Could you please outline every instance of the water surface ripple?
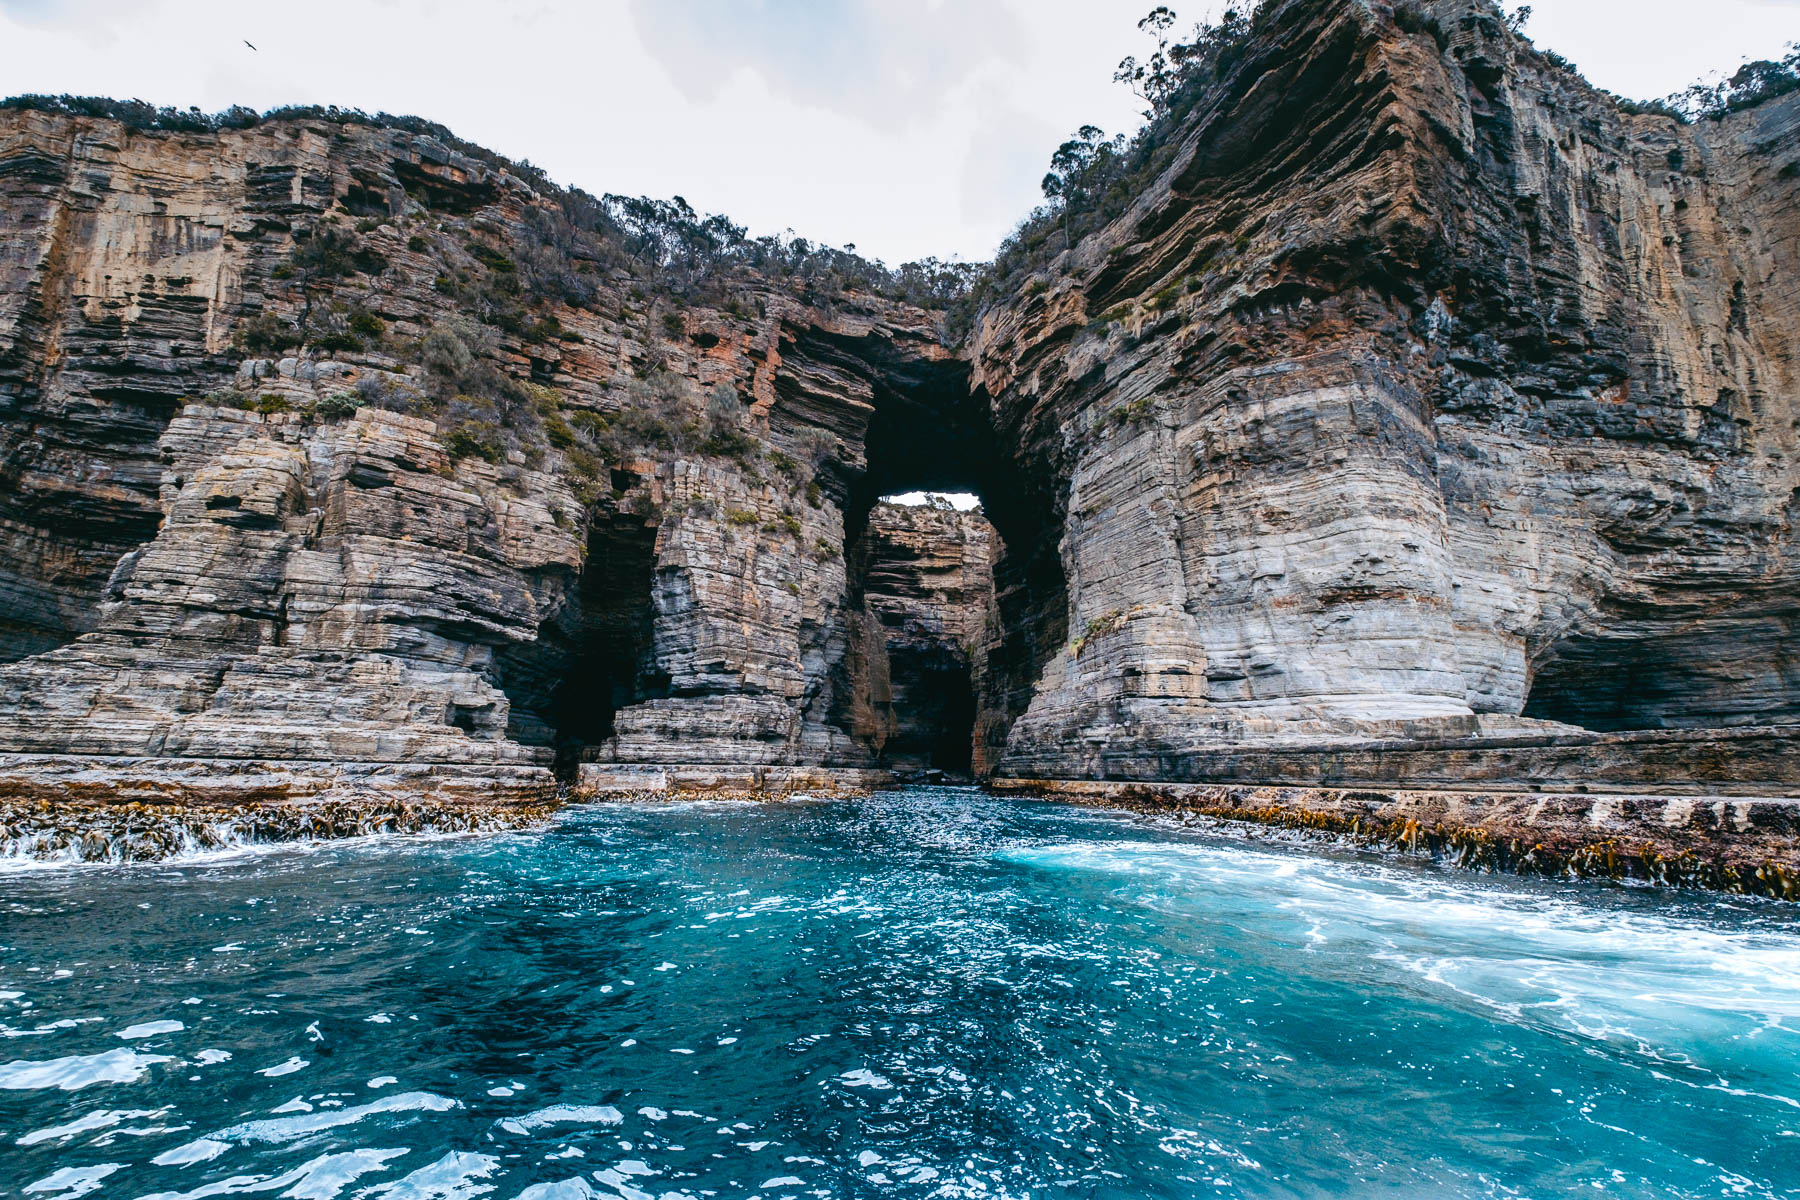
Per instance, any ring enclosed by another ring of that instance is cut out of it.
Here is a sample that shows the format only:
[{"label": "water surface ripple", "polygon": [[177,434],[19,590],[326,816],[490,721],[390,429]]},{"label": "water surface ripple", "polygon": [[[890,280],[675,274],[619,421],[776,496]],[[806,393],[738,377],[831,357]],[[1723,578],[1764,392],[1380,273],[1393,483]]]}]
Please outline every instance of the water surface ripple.
[{"label": "water surface ripple", "polygon": [[922,787],[860,801],[589,806],[536,833],[324,844],[162,866],[13,869],[0,875],[0,1196],[39,1200],[256,1195],[304,1200],[643,1200],[647,1197],[1800,1196],[1800,920],[1777,904],[1485,878],[1182,831],[1130,816]]}]

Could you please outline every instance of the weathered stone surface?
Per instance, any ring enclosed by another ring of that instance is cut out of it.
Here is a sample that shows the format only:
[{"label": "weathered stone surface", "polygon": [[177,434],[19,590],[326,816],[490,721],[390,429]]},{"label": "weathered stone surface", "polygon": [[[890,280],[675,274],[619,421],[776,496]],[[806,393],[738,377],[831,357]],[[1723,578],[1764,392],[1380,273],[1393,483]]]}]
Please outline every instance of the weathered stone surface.
[{"label": "weathered stone surface", "polygon": [[[291,769],[246,780],[240,762],[221,763],[210,777],[193,778],[198,789],[183,788],[176,780],[195,776],[193,760],[169,764],[174,772],[156,782],[114,771],[45,776],[59,785],[24,800],[0,794],[0,861],[138,863],[273,843],[394,834],[491,832],[541,823],[557,809],[554,796],[535,803],[521,799],[530,789],[493,780],[485,794],[466,777],[451,781],[455,786],[433,792],[421,770],[368,775],[358,787],[346,787],[343,774],[324,786],[317,771],[302,779]],[[221,780],[233,780],[238,787],[220,787]]]},{"label": "weathered stone surface", "polygon": [[738,766],[711,764],[646,766],[617,763],[583,763],[580,767],[573,794],[579,798],[609,798],[617,796],[724,796],[754,798],[809,795],[836,796],[859,794],[892,785],[895,777],[891,771],[872,769],[772,766]]},{"label": "weathered stone surface", "polygon": [[522,498],[501,493],[492,467],[465,463],[453,474],[430,422],[367,408],[341,424],[314,426],[194,404],[173,420],[164,436],[166,519],[155,539],[120,560],[92,633],[0,675],[0,704],[18,720],[4,735],[9,750],[52,753],[495,763],[540,761],[547,756],[505,739],[509,700],[486,676],[495,645],[534,638],[539,619],[530,574],[577,565],[579,546],[550,516],[549,505],[573,504],[564,488],[545,476]]},{"label": "weathered stone surface", "polygon": [[[967,721],[973,769],[1017,778],[1361,782],[1778,790],[1799,787],[1800,419],[1800,96],[1691,126],[1630,114],[1512,34],[1488,0],[1429,0],[1440,38],[1399,28],[1387,4],[1362,0],[1270,0],[1245,51],[1177,129],[1168,163],[1119,216],[989,303],[965,345],[946,344],[941,313],[745,269],[701,293],[573,224],[574,199],[418,133],[305,119],[203,135],[133,132],[114,122],[17,110],[0,113],[0,713],[0,752],[171,760],[438,764],[547,777],[670,768],[739,779],[939,765]],[[979,490],[986,522],[878,505],[915,486]],[[472,371],[503,384],[510,408],[461,390]]]},{"label": "weathered stone surface", "polygon": [[997,537],[982,514],[886,503],[875,506],[851,555],[862,598],[861,610],[852,614],[853,674],[862,686],[849,728],[867,739],[881,762],[898,770],[937,769],[965,773],[986,765],[974,759],[983,742],[976,726],[977,693],[982,689],[989,626],[994,620],[993,562]]},{"label": "weathered stone surface", "polygon": [[203,758],[0,754],[0,802],[12,804],[122,805],[367,804],[417,800],[435,804],[536,805],[555,801],[558,783],[542,767],[467,763],[365,763],[289,758]]},{"label": "weathered stone surface", "polygon": [[1190,116],[1168,168],[1123,216],[1067,252],[1016,299],[987,313],[970,350],[999,419],[1056,462],[1066,485],[1063,542],[1071,647],[1048,665],[1000,766],[1004,772],[1082,776],[1105,754],[1149,773],[1222,746],[1300,746],[1316,721],[1354,738],[1356,724],[1443,718],[1525,714],[1602,730],[1791,723],[1797,719],[1795,525],[1800,249],[1800,98],[1786,97],[1715,123],[1630,115],[1510,34],[1490,3],[1444,0],[1427,5],[1446,37],[1399,30],[1385,5],[1289,0],[1269,7],[1247,52]]},{"label": "weathered stone surface", "polygon": [[[938,336],[935,315],[871,297],[814,306],[749,278],[723,311],[644,298],[655,279],[590,271],[581,303],[543,302],[534,320],[560,336],[473,326],[448,278],[473,271],[470,247],[520,238],[559,213],[558,199],[505,172],[404,131],[303,120],[202,136],[133,132],[113,122],[9,110],[0,119],[0,202],[7,218],[0,284],[0,657],[22,660],[0,670],[0,750],[46,754],[549,765],[599,756],[624,762],[873,766],[877,751],[836,723],[849,681],[844,505],[871,477],[864,438],[897,373],[967,372]],[[624,412],[669,424],[683,405],[722,392],[742,405],[743,436],[719,449],[650,444],[651,455],[583,464],[553,448],[456,454],[442,381],[424,364],[423,338],[449,329],[557,418],[588,415],[597,429]],[[341,309],[382,331],[320,351],[252,353],[243,339],[266,319],[289,328]],[[355,227],[356,255],[328,271],[305,266],[304,250],[326,230]],[[222,394],[258,412],[202,399]]]}]

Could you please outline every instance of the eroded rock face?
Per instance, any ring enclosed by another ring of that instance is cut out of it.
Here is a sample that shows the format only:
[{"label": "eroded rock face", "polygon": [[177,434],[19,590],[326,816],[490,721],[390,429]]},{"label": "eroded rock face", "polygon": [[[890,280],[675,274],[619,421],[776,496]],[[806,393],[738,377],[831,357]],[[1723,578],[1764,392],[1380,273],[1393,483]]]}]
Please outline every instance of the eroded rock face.
[{"label": "eroded rock face", "polygon": [[863,601],[851,624],[863,660],[854,676],[864,684],[853,728],[864,728],[881,764],[907,772],[930,768],[966,775],[988,767],[977,756],[986,749],[977,733],[977,698],[984,689],[989,625],[996,625],[993,567],[996,535],[982,514],[884,503],[876,506],[852,555]]},{"label": "eroded rock face", "polygon": [[[8,223],[0,269],[0,544],[0,686],[0,753],[554,765],[571,779],[578,761],[872,767],[881,747],[842,720],[863,680],[852,675],[844,510],[905,466],[869,466],[868,427],[884,408],[969,411],[967,368],[939,338],[939,315],[865,296],[811,305],[749,273],[708,304],[683,302],[623,253],[602,265],[568,229],[558,196],[419,134],[307,120],[194,137],[131,131],[113,122],[13,110],[0,115],[0,197]],[[522,412],[469,421],[470,370],[499,372]],[[570,430],[624,429],[604,461]],[[518,278],[563,274],[523,309]]]},{"label": "eroded rock face", "polygon": [[453,472],[431,422],[366,408],[346,422],[315,429],[285,418],[192,405],[171,422],[163,437],[165,521],[155,538],[119,560],[89,634],[0,675],[0,704],[17,717],[6,733],[8,750],[113,755],[494,762],[533,762],[533,752],[505,739],[509,700],[491,681],[495,648],[536,637],[544,578],[572,572],[580,559],[576,537],[554,515],[574,503],[557,481],[542,475],[516,493],[501,488],[497,470],[482,463]]},{"label": "eroded rock face", "polygon": [[1629,115],[1509,34],[1493,5],[1467,0],[1425,4],[1443,36],[1400,30],[1385,5],[1291,0],[1267,11],[1246,54],[1191,115],[1170,165],[1123,216],[1064,255],[1013,303],[986,314],[970,352],[1003,423],[1056,460],[1067,485],[1063,542],[1072,647],[1047,667],[1002,765],[1016,774],[1066,776],[1151,771],[1212,747],[1405,735],[1403,723],[1525,714],[1599,729],[1787,723],[1798,719],[1795,541],[1800,245],[1800,99],[1789,97],[1715,123]]},{"label": "eroded rock face", "polygon": [[[1510,787],[1591,769],[1596,783],[1792,786],[1800,693],[1796,331],[1800,319],[1800,96],[1690,127],[1620,109],[1512,35],[1487,0],[1425,3],[1437,31],[1407,32],[1374,0],[1271,0],[1250,45],[1180,127],[1169,161],[1126,211],[989,305],[964,345],[946,343],[941,313],[749,271],[685,292],[634,249],[580,235],[575,201],[423,134],[305,119],[199,136],[134,132],[107,120],[0,111],[0,750],[0,754],[465,765],[505,779],[647,778],[669,765],[757,780],[941,764],[1022,777],[1369,783],[1401,771]],[[876,504],[915,486],[980,491],[986,520]],[[1595,738],[1600,730],[1762,728],[1746,737]]]}]

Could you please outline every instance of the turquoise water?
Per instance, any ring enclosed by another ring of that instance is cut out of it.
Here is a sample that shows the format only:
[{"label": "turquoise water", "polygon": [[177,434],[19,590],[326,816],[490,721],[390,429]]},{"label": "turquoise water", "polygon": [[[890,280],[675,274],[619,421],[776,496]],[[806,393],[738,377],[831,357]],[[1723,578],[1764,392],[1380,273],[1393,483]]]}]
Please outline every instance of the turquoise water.
[{"label": "turquoise water", "polygon": [[586,807],[533,834],[335,844],[160,866],[14,869],[0,880],[0,1194],[25,1200],[204,1197],[585,1200],[589,1197],[1800,1196],[1800,923],[1779,905],[1486,878],[1180,831],[1138,818],[932,788],[863,801]]}]

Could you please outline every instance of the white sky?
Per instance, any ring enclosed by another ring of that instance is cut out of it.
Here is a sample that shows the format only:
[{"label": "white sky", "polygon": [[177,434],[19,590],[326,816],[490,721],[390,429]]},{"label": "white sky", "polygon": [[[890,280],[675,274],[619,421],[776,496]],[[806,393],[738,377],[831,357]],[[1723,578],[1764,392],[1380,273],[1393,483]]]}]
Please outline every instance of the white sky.
[{"label": "white sky", "polygon": [[[0,0],[0,92],[96,93],[206,109],[310,102],[422,115],[500,153],[539,164],[556,179],[591,191],[684,196],[701,211],[723,211],[758,234],[787,229],[896,263],[928,254],[983,260],[1034,203],[1050,151],[1080,123],[1131,130],[1138,104],[1110,75],[1119,58],[1144,48],[1135,24],[1151,0],[452,0]],[[1769,57],[1800,36],[1799,0],[1538,0],[1528,33],[1577,63],[1597,85],[1638,98],[1661,96],[1749,57]],[[1224,7],[1222,0],[1172,0],[1181,28]]]},{"label": "white sky", "polygon": [[904,493],[881,497],[883,501],[902,505],[921,506],[934,499],[947,501],[956,509],[966,511],[980,507],[980,498],[973,493],[961,492],[938,492],[913,491]]}]

